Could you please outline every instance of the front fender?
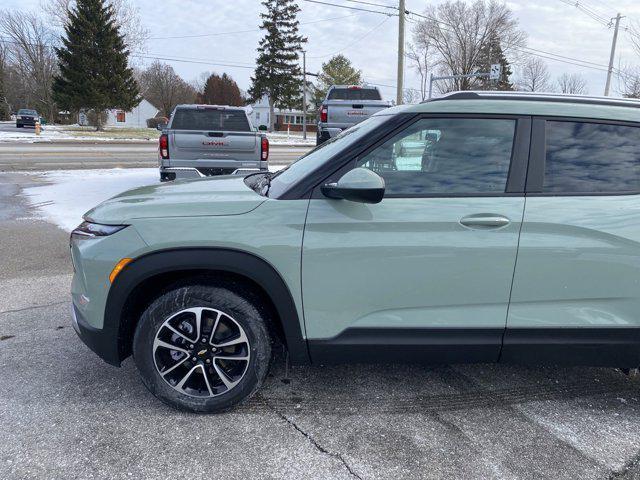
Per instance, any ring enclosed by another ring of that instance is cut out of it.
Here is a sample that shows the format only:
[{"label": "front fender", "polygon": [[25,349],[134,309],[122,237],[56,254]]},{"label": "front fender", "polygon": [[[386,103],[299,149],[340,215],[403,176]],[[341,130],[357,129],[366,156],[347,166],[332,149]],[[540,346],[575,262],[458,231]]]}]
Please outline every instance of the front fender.
[{"label": "front fender", "polygon": [[260,286],[271,299],[281,320],[291,362],[295,364],[309,364],[310,360],[306,341],[303,337],[296,307],[292,296],[286,284],[274,267],[265,260],[253,254],[237,250],[221,248],[185,248],[158,251],[144,255],[130,263],[117,277],[110,289],[106,303],[104,327],[112,337],[117,339],[118,350],[117,357],[118,364],[128,355],[127,346],[132,330],[128,324],[125,309],[131,293],[141,284],[154,276],[183,271],[218,271],[236,274],[248,278]]}]

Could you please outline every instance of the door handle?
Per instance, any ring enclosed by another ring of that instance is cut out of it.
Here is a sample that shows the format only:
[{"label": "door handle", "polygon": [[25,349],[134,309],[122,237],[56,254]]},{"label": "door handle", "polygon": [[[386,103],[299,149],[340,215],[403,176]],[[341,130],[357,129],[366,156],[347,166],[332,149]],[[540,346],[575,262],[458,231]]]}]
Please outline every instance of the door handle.
[{"label": "door handle", "polygon": [[494,214],[475,214],[464,217],[460,220],[460,224],[471,229],[498,229],[507,226],[511,221],[505,216]]}]

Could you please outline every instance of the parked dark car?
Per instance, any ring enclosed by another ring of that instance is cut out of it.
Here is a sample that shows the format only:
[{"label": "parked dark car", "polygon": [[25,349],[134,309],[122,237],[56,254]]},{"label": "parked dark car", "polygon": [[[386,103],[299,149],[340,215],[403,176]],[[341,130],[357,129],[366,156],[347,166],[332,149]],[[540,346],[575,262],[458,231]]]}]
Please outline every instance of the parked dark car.
[{"label": "parked dark car", "polygon": [[36,122],[39,121],[40,116],[36,110],[30,109],[20,109],[16,116],[16,127],[21,128],[25,126],[31,126],[35,127]]}]

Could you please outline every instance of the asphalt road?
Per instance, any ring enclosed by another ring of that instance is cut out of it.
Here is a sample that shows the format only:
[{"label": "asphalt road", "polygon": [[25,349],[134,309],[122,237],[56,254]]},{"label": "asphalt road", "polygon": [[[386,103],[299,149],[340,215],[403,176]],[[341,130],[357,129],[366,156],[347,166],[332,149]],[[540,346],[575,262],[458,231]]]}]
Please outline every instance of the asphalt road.
[{"label": "asphalt road", "polygon": [[[35,171],[55,169],[117,168],[136,167],[152,167],[157,166],[157,142],[131,142],[123,141],[119,143],[95,141],[56,141],[54,142],[22,143],[12,142],[0,143],[0,172],[19,171]],[[272,165],[286,165],[292,162],[310,150],[311,146],[289,146],[272,143],[270,150],[270,161]],[[14,122],[0,122],[0,132],[32,132],[30,128],[16,128]]]},{"label": "asphalt road", "polygon": [[34,183],[32,174],[0,173],[0,469],[2,479],[179,478],[432,479],[575,479],[640,478],[640,378],[630,378],[613,369],[573,368],[528,368],[488,365],[425,367],[396,365],[370,365],[296,367],[287,372],[281,358],[276,359],[263,391],[248,404],[229,414],[203,417],[174,411],[157,401],[144,388],[130,359],[119,369],[103,364],[76,336],[70,324],[68,233],[32,217],[34,213],[20,195],[21,189]]},{"label": "asphalt road", "polygon": [[[134,167],[152,167],[157,166],[157,146],[153,143],[144,144],[136,143],[73,143],[69,142],[61,143],[41,142],[43,143],[0,143],[0,171],[48,170],[53,169],[119,168]],[[270,161],[272,165],[278,165],[289,164],[308,151],[310,147],[288,147],[272,145],[270,152]]]}]

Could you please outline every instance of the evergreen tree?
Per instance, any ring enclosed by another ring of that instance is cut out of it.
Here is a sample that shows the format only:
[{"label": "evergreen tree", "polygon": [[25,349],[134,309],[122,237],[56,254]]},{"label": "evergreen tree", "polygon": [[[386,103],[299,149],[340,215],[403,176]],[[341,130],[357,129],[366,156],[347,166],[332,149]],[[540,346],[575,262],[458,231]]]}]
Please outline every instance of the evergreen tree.
[{"label": "evergreen tree", "polygon": [[230,76],[225,73],[221,76],[214,73],[209,76],[205,84],[202,94],[200,94],[200,99],[201,103],[216,105],[221,105],[242,106],[244,102],[241,92],[236,82]]},{"label": "evergreen tree", "polygon": [[324,100],[328,89],[333,85],[362,85],[361,71],[354,68],[349,60],[344,55],[340,54],[333,57],[327,62],[323,63],[321,71],[318,77],[318,83],[314,91],[314,102],[317,104]]},{"label": "evergreen tree", "polygon": [[132,71],[128,66],[128,51],[116,22],[113,7],[106,4],[104,0],[77,0],[75,9],[69,13],[69,21],[65,28],[65,35],[62,48],[56,48],[60,72],[54,80],[53,87],[54,99],[63,108],[74,112],[84,108],[94,111],[98,129],[102,129],[103,112],[108,109],[132,110],[140,101],[139,90]]},{"label": "evergreen tree", "polygon": [[513,73],[509,63],[501,47],[501,43],[499,38],[496,34],[492,34],[487,42],[480,49],[477,67],[477,72],[489,72],[492,64],[501,64],[501,74],[498,80],[491,80],[485,77],[478,80],[474,88],[481,90],[489,90],[510,91],[514,90],[514,86],[510,81],[510,77]]},{"label": "evergreen tree", "polygon": [[302,82],[302,74],[299,64],[299,54],[306,39],[298,33],[298,25],[297,14],[300,10],[294,0],[265,0],[261,3],[266,7],[267,12],[261,14],[262,22],[261,27],[266,33],[259,43],[257,63],[249,93],[252,99],[258,101],[264,94],[268,95],[270,108],[269,127],[273,130],[274,118],[274,108],[292,108],[300,102]]}]

